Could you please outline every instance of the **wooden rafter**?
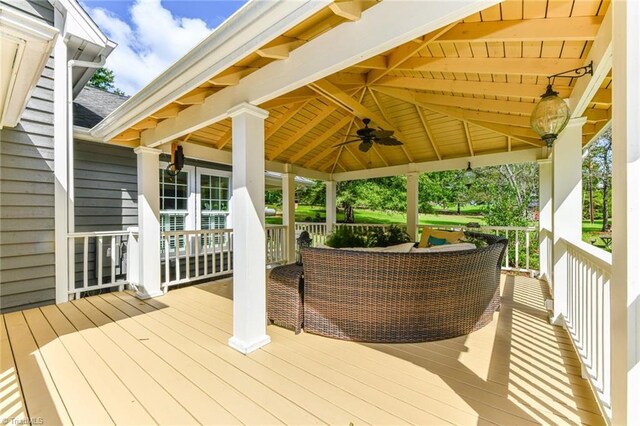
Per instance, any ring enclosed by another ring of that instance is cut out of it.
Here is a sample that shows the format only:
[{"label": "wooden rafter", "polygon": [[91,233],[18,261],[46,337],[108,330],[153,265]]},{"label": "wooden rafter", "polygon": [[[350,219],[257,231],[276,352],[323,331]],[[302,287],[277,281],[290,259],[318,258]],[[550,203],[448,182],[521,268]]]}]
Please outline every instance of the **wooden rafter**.
[{"label": "wooden rafter", "polygon": [[135,140],[140,138],[140,131],[133,129],[127,129],[112,139],[112,141],[117,142],[123,142]]},{"label": "wooden rafter", "polygon": [[342,118],[335,124],[318,137],[314,139],[311,143],[309,143],[303,148],[291,157],[287,162],[294,164],[299,160],[322,144],[327,140],[333,136],[348,124],[349,124],[352,119],[353,118],[347,115]]},{"label": "wooden rafter", "polygon": [[419,117],[425,132],[428,140],[438,159],[438,160],[442,160],[442,157],[431,133],[427,122],[423,114],[421,109],[418,105],[414,105],[418,116]]},{"label": "wooden rafter", "polygon": [[460,23],[456,25],[437,39],[436,42],[507,42],[511,41],[520,42],[531,41],[535,42],[550,41],[587,41],[595,38],[603,18],[602,16],[592,16],[590,17],[552,18],[540,19],[528,19],[517,21],[502,21],[470,22]]},{"label": "wooden rafter", "polygon": [[[344,136],[340,143],[343,143],[347,141],[355,123],[356,117],[354,114],[347,130]],[[332,173],[333,173],[342,153],[345,149],[345,146],[341,146],[336,156],[334,164],[332,168]],[[363,88],[357,100],[360,105],[363,100],[367,89]]]},{"label": "wooden rafter", "polygon": [[[372,88],[368,87],[368,90],[378,109],[382,115],[385,119],[385,120],[389,121],[389,118],[385,110],[382,105],[379,101],[377,97],[371,89]],[[400,146],[403,152],[407,158],[409,162],[413,162],[414,161],[413,157],[408,151],[405,145],[404,144]]]},{"label": "wooden rafter", "polygon": [[512,148],[512,138],[509,136],[507,136],[507,151],[510,152],[511,152]]},{"label": "wooden rafter", "polygon": [[289,137],[282,143],[275,147],[268,156],[269,161],[276,158],[306,135],[336,110],[336,107],[332,105],[327,105],[318,112],[311,121],[308,122],[293,135]]},{"label": "wooden rafter", "polygon": [[369,118],[377,125],[386,129],[394,131],[399,140],[404,139],[400,130],[387,121],[380,115],[372,111],[366,107],[342,90],[326,80],[321,80],[310,84],[310,87],[328,99],[361,119],[364,118]]},{"label": "wooden rafter", "polygon": [[367,84],[373,84],[395,69],[407,60],[423,49],[429,44],[453,27],[455,23],[425,35],[418,43],[411,41],[400,46],[393,50],[388,56],[386,60],[387,67],[384,69],[375,69],[369,72],[367,78]]},{"label": "wooden rafter", "polygon": [[158,125],[158,120],[154,118],[149,117],[149,118],[143,120],[137,123],[133,126],[131,128],[135,130],[143,130],[151,128],[153,128]]},{"label": "wooden rafter", "polygon": [[289,110],[285,113],[270,126],[265,130],[265,140],[267,140],[272,136],[284,125],[303,108],[311,101],[305,101],[298,104],[292,105]]},{"label": "wooden rafter", "polygon": [[479,121],[527,128],[530,128],[530,121],[529,117],[516,115],[511,115],[488,112],[476,111],[466,109],[436,105],[434,104],[424,103],[426,109],[430,107],[444,111],[451,111],[451,113],[460,113],[467,120]]},{"label": "wooden rafter", "polygon": [[221,137],[218,141],[216,145],[216,149],[222,149],[231,141],[232,135],[232,127],[230,127]]},{"label": "wooden rafter", "polygon": [[468,122],[464,121],[465,122],[462,122],[464,128],[466,140],[468,145],[470,156],[474,156],[475,154],[474,153],[472,141],[468,125]]},{"label": "wooden rafter", "polygon": [[161,119],[165,119],[172,118],[176,117],[182,108],[176,104],[172,104],[150,115],[152,118]]},{"label": "wooden rafter", "polygon": [[257,50],[256,52],[259,56],[270,59],[278,60],[287,59],[291,51],[305,43],[305,41],[296,38],[281,36],[265,46]]},{"label": "wooden rafter", "polygon": [[233,86],[238,84],[242,78],[256,70],[255,68],[241,67],[231,67],[220,74],[208,80],[211,84],[218,86]]},{"label": "wooden rafter", "polygon": [[186,95],[176,100],[176,103],[183,105],[198,105],[204,103],[205,99],[209,96],[214,93],[212,89],[206,88],[199,88],[192,91]]}]

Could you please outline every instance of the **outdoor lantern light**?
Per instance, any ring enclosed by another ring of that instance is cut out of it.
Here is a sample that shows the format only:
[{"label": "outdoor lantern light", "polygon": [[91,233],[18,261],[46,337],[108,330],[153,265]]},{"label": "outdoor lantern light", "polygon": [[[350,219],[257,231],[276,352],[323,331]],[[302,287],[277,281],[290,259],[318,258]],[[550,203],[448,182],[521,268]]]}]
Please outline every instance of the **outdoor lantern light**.
[{"label": "outdoor lantern light", "polygon": [[298,249],[296,259],[296,264],[301,265],[303,264],[301,252],[303,248],[311,246],[312,240],[308,231],[302,231],[300,235],[297,239],[297,243]]},{"label": "outdoor lantern light", "polygon": [[172,162],[167,166],[166,171],[169,176],[173,178],[178,175],[184,166],[184,158],[183,150],[182,146],[176,144],[172,144]]},{"label": "outdoor lantern light", "polygon": [[532,128],[541,138],[546,144],[548,148],[552,147],[554,141],[566,126],[570,118],[570,112],[568,106],[565,101],[558,96],[558,92],[553,90],[553,84],[556,78],[578,78],[588,74],[593,75],[593,61],[586,66],[563,72],[548,77],[548,83],[546,91],[541,97],[541,100],[537,103],[532,112],[530,120],[530,124]]},{"label": "outdoor lantern light", "polygon": [[467,187],[468,189],[473,184],[476,178],[476,175],[474,171],[473,171],[469,161],[468,166],[463,175],[463,182]]}]

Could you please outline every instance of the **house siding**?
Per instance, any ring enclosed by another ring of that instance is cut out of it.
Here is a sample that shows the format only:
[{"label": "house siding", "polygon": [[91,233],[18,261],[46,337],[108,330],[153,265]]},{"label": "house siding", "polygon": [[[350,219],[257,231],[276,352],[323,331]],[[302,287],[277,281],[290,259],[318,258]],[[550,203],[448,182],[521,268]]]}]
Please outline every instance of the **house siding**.
[{"label": "house siding", "polygon": [[[50,57],[18,125],[13,128],[3,128],[0,132],[0,312],[6,312],[55,302],[54,241],[54,182],[53,99],[53,59]],[[53,25],[53,7],[47,1],[11,1],[0,1],[3,6],[19,10]]]}]

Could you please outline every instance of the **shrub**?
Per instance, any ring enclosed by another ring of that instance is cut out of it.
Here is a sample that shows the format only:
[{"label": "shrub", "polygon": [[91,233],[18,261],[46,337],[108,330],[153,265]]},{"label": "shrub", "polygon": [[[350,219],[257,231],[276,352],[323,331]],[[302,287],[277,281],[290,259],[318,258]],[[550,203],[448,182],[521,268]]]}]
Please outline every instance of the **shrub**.
[{"label": "shrub", "polygon": [[325,244],[330,247],[335,248],[358,247],[367,247],[367,242],[366,233],[360,230],[344,226],[346,227],[337,227],[332,234],[327,237]]},{"label": "shrub", "polygon": [[327,238],[326,245],[335,248],[362,247],[385,247],[412,241],[407,233],[398,226],[392,225],[386,231],[379,227],[376,227],[368,231],[364,231],[359,229],[345,226],[336,228],[334,232]]}]

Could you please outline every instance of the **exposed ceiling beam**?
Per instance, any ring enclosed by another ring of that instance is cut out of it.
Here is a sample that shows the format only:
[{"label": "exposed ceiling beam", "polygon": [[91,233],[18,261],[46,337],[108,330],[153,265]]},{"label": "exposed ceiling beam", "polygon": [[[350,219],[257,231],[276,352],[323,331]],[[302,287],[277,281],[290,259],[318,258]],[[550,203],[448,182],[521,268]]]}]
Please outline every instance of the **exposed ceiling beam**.
[{"label": "exposed ceiling beam", "polygon": [[292,136],[288,137],[268,154],[268,159],[272,161],[310,132],[319,124],[334,112],[336,111],[336,107],[332,105],[326,106],[316,113],[312,120],[308,121],[305,125],[296,131]]},{"label": "exposed ceiling beam", "polygon": [[[504,96],[533,98],[537,99],[545,92],[546,80],[540,84],[531,84],[511,83],[457,80],[403,77],[387,76],[381,79],[377,82],[377,86],[385,86],[390,87],[443,92],[465,93],[492,96]],[[558,92],[561,97],[565,98],[569,96],[572,89],[566,86],[554,85],[554,90]]]},{"label": "exposed ceiling beam", "polygon": [[469,150],[470,156],[474,156],[474,152],[472,142],[471,136],[469,131],[468,122],[463,122],[463,125],[468,146]]},{"label": "exposed ceiling beam", "polygon": [[501,74],[510,74],[540,76],[545,76],[580,67],[584,64],[582,59],[536,58],[460,58],[438,57],[411,57],[395,69],[399,71],[441,72],[458,73]]},{"label": "exposed ceiling beam", "polygon": [[305,43],[306,41],[290,37],[281,36],[276,39],[265,46],[257,50],[256,53],[263,58],[278,60],[287,59],[291,51]]},{"label": "exposed ceiling beam", "polygon": [[332,12],[336,15],[351,21],[356,21],[360,19],[363,9],[361,1],[349,0],[346,1],[336,1],[332,3],[329,7]]},{"label": "exposed ceiling beam", "polygon": [[336,86],[326,80],[321,80],[310,84],[310,87],[330,100],[361,119],[366,118],[370,118],[376,126],[382,127],[388,130],[393,130],[398,138],[402,141],[403,137],[399,130],[380,115],[372,111],[353,98]]},{"label": "exposed ceiling beam", "polygon": [[450,111],[450,114],[458,113],[467,120],[479,121],[527,128],[530,128],[530,121],[529,117],[516,115],[511,115],[489,112],[484,112],[458,108],[425,103],[423,107],[435,110],[433,109],[438,109],[442,111]]},{"label": "exposed ceiling beam", "polygon": [[414,105],[414,106],[419,117],[428,140],[439,161],[442,157],[431,133],[428,125],[420,107],[418,105]]},{"label": "exposed ceiling beam", "polygon": [[[450,170],[462,170],[466,168],[470,157],[466,156],[465,157],[408,164],[401,165],[360,170],[332,174],[332,179],[338,181],[345,181],[350,180],[403,175],[410,173],[436,172]],[[518,150],[506,153],[498,153],[478,155],[473,158],[474,167],[484,167],[505,164],[509,164],[530,162],[534,162],[543,157],[543,149],[537,148],[530,148],[532,149]]]},{"label": "exposed ceiling beam", "polygon": [[612,39],[612,7],[610,7],[605,16],[601,26],[585,60],[583,64],[588,64],[593,60],[593,76],[586,76],[577,80],[573,90],[569,99],[569,105],[572,112],[571,117],[581,117],[591,101],[612,69],[612,54],[613,50]]},{"label": "exposed ceiling beam", "polygon": [[[378,109],[382,115],[385,120],[389,121],[388,115],[386,114],[385,110],[370,87],[368,87],[368,90]],[[414,160],[411,154],[407,150],[405,145],[404,144],[400,146],[402,150],[407,158],[409,162],[413,162]]]},{"label": "exposed ceiling beam", "polygon": [[594,40],[602,21],[602,16],[587,17],[555,18],[495,21],[459,23],[436,40],[438,42],[487,42],[532,41],[536,42],[547,41],[581,41]]},{"label": "exposed ceiling beam", "polygon": [[322,144],[327,140],[333,136],[339,131],[345,127],[352,120],[352,116],[346,115],[318,137],[313,139],[313,141],[305,145],[302,149],[292,156],[289,160],[290,163],[295,163],[299,160]]},{"label": "exposed ceiling beam", "polygon": [[[203,104],[192,106],[184,110],[175,118],[161,122],[153,129],[145,130],[141,136],[142,145],[152,147],[175,139],[183,135],[227,118],[230,109],[244,102],[258,105],[344,69],[368,57],[383,53],[401,44],[495,4],[498,0],[459,0],[454,2],[443,2],[436,8],[425,8],[423,2],[381,2],[363,12],[361,21],[353,24],[340,25],[322,34],[291,52],[289,59],[282,61],[274,61],[243,78],[238,85],[226,87],[207,98]],[[95,133],[108,141],[119,126],[102,126]]]},{"label": "exposed ceiling beam", "polygon": [[326,80],[332,83],[337,86],[364,86],[366,83],[366,75],[361,73],[339,72],[326,77]]},{"label": "exposed ceiling beam", "polygon": [[450,24],[442,28],[438,29],[426,35],[417,43],[410,41],[396,48],[388,55],[386,60],[387,66],[385,69],[379,70],[374,69],[368,73],[367,80],[367,84],[373,84],[405,62],[407,60],[426,47],[427,45],[447,31],[456,24]]},{"label": "exposed ceiling beam", "polygon": [[[346,142],[349,138],[357,117],[351,113],[351,120],[348,127],[347,131],[340,142],[341,143]],[[338,149],[335,157],[335,161],[331,169],[331,173],[333,173],[336,167],[339,163],[342,153],[346,148],[346,146],[342,145]],[[357,101],[361,104],[363,100],[366,93],[366,89],[364,87],[357,97]],[[328,150],[331,152],[331,149],[335,149],[334,147],[330,147],[321,154],[322,154]]]}]

